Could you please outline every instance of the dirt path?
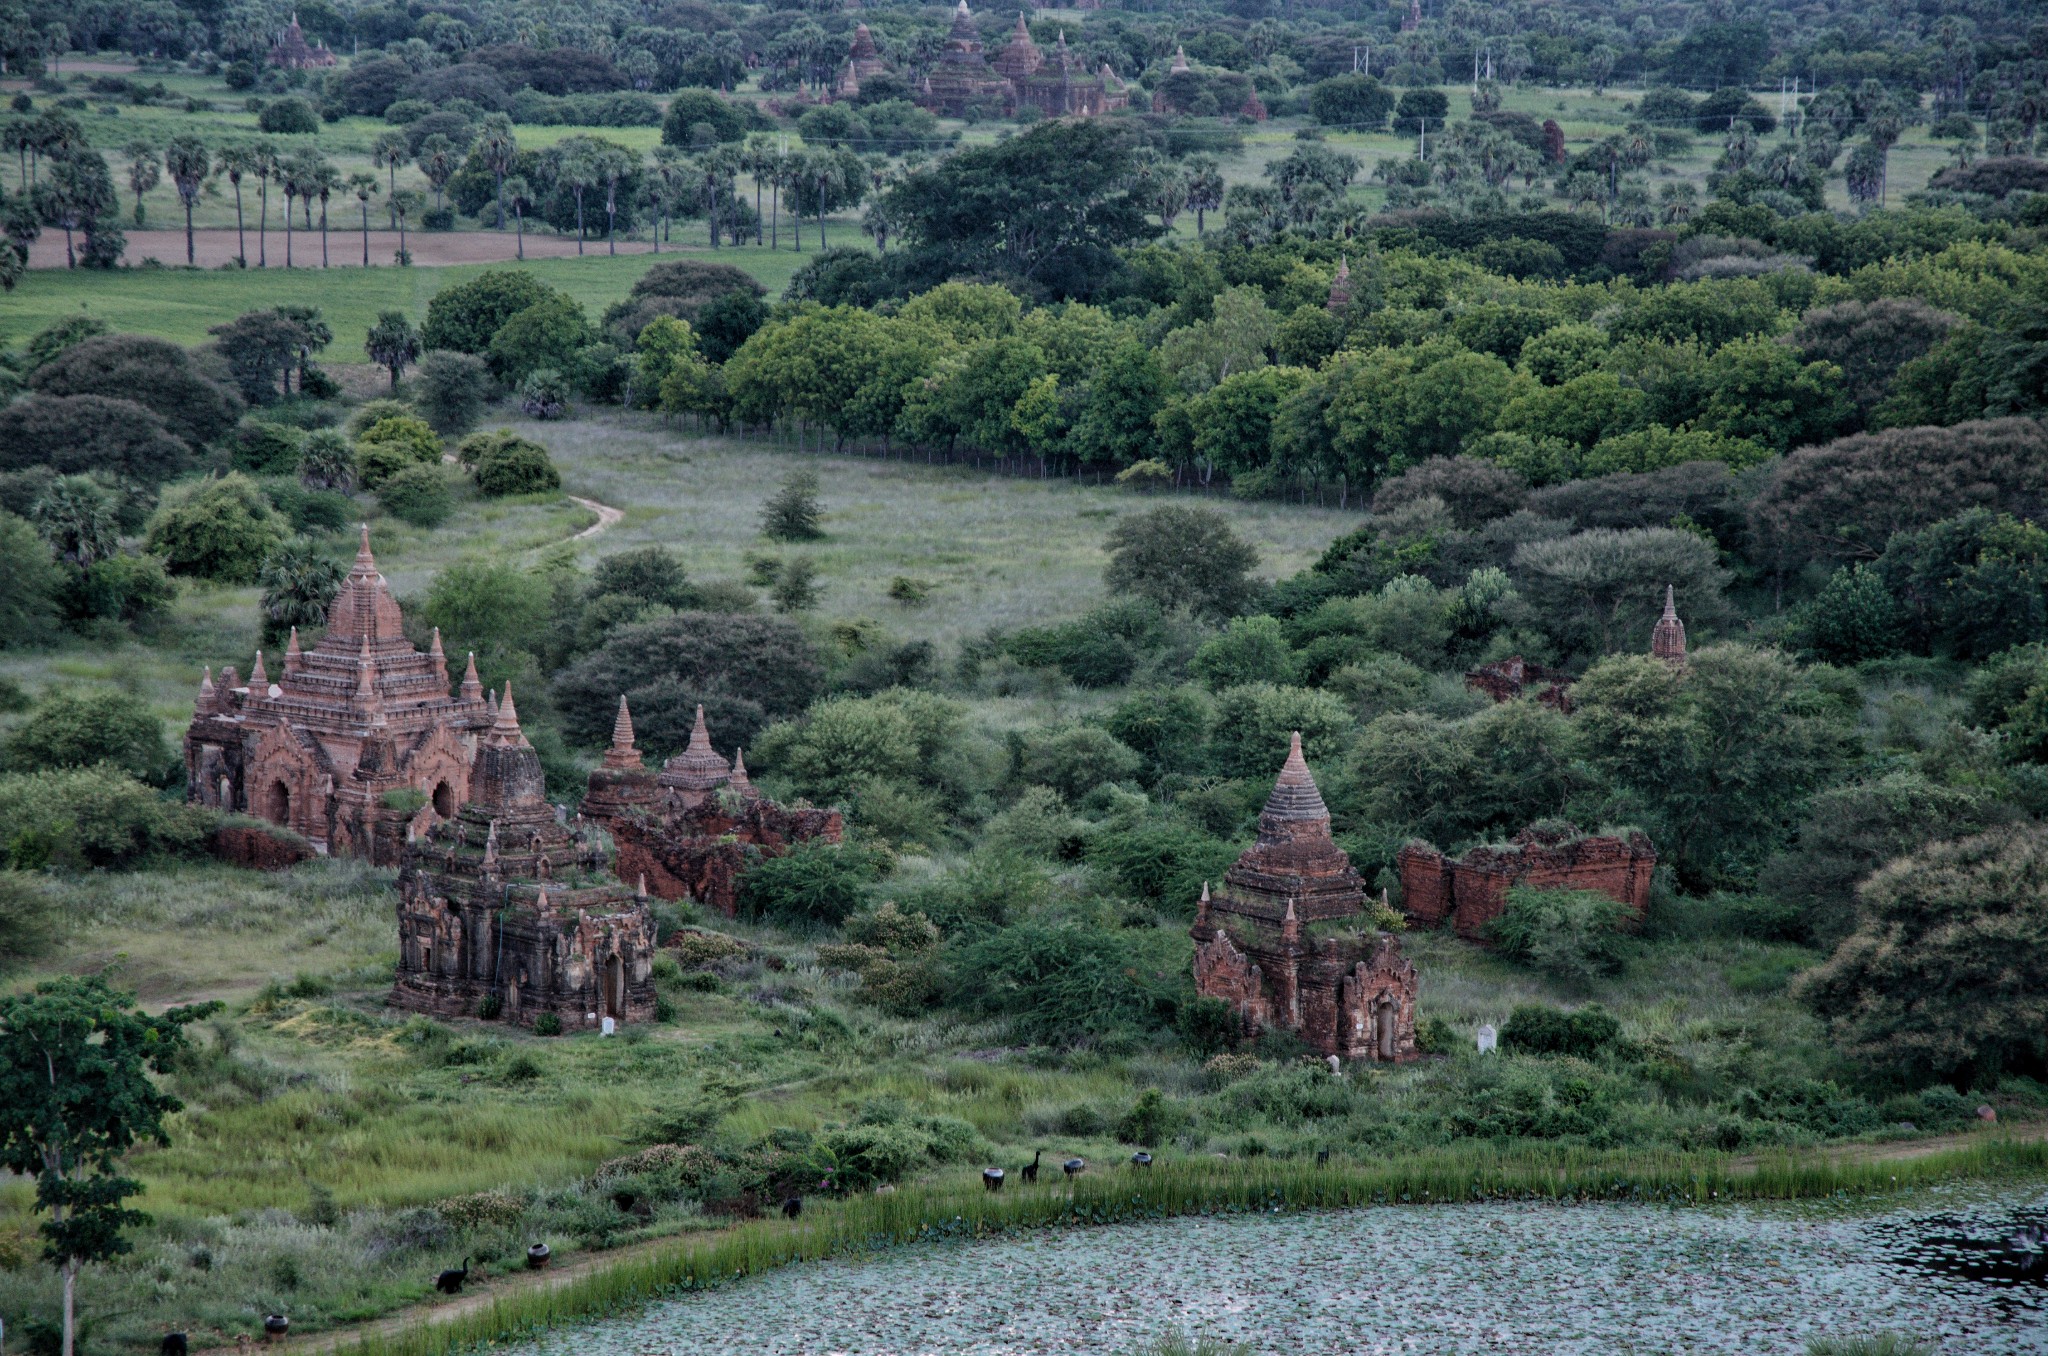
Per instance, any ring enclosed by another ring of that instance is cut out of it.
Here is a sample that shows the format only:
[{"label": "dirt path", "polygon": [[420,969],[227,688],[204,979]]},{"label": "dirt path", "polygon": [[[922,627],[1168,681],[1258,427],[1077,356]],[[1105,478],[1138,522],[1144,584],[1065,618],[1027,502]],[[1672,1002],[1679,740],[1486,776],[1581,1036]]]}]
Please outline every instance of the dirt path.
[{"label": "dirt path", "polygon": [[[556,1290],[592,1272],[646,1255],[678,1241],[672,1237],[647,1241],[603,1252],[579,1255],[576,1259],[541,1272],[519,1272],[496,1278],[457,1297],[413,1305],[378,1320],[292,1342],[291,1349],[297,1352],[333,1352],[367,1337],[393,1335],[426,1324],[444,1322],[479,1310],[516,1292]],[[1892,1162],[1920,1158],[1966,1146],[1985,1132],[1972,1131],[1903,1143],[1871,1145],[1849,1145],[1819,1151],[1820,1156],[1839,1162]],[[1996,1133],[2007,1139],[2029,1142],[2048,1139],[2048,1122],[2003,1126]],[[233,1347],[212,1348],[205,1356],[237,1356]],[[1734,1159],[1738,1165],[1753,1166],[1757,1161],[1753,1155]],[[577,501],[601,509],[591,501]]]},{"label": "dirt path", "polygon": [[569,540],[577,541],[595,538],[622,520],[625,512],[621,509],[604,505],[594,500],[571,495],[571,501],[597,514],[598,522],[576,533]]}]

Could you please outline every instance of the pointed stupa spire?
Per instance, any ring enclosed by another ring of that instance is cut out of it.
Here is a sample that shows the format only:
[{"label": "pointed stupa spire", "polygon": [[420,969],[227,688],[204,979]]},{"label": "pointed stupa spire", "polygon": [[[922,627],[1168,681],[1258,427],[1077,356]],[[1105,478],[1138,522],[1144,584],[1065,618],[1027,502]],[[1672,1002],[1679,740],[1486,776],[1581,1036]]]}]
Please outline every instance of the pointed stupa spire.
[{"label": "pointed stupa spire", "polygon": [[296,625],[290,629],[288,644],[285,656],[285,674],[290,675],[297,671],[302,660],[302,653]]},{"label": "pointed stupa spire", "polygon": [[1662,615],[1653,628],[1651,654],[1674,668],[1683,668],[1687,662],[1685,629],[1675,610],[1675,589],[1667,583]]},{"label": "pointed stupa spire", "polygon": [[1294,821],[1329,820],[1328,812],[1303,755],[1300,732],[1296,731],[1291,736],[1289,751],[1261,816],[1261,820]]},{"label": "pointed stupa spire", "polygon": [[646,879],[646,873],[643,871],[638,874],[638,881],[636,891],[636,896],[641,899],[647,898],[648,894]]},{"label": "pointed stupa spire", "polygon": [[1348,255],[1340,256],[1340,264],[1331,285],[1326,304],[1326,309],[1332,312],[1343,312],[1348,306],[1352,297],[1351,275],[1348,266]]},{"label": "pointed stupa spire", "polygon": [[259,648],[256,652],[249,683],[252,696],[266,696],[270,685],[262,652]]},{"label": "pointed stupa spire", "polygon": [[668,760],[661,775],[662,785],[692,793],[709,792],[725,782],[729,775],[728,765],[712,746],[702,704],[696,708],[695,721],[688,745],[684,752]]},{"label": "pointed stupa spire", "polygon": [[492,727],[486,737],[486,744],[498,747],[530,747],[519,725],[512,689],[509,680],[505,684],[503,697],[497,706]]},{"label": "pointed stupa spire", "polygon": [[487,702],[487,714],[495,721],[499,708],[499,701],[496,691],[488,693]]},{"label": "pointed stupa spire", "polygon": [[604,767],[620,771],[638,769],[642,766],[641,756],[634,743],[635,736],[630,713],[625,696],[621,694],[613,728],[611,743],[604,756]]},{"label": "pointed stupa spire", "polygon": [[1197,915],[1195,923],[1197,927],[1207,926],[1210,922],[1211,904],[1211,894],[1210,881],[1204,880],[1198,904]]},{"label": "pointed stupa spire", "polygon": [[354,564],[354,571],[372,574],[377,574],[376,563],[371,549],[368,525],[364,522],[359,524],[360,534],[359,548]]},{"label": "pointed stupa spire", "polygon": [[435,673],[445,691],[447,681],[447,673],[445,655],[442,643],[440,628],[437,626],[433,628],[429,654],[433,664]]},{"label": "pointed stupa spire", "polygon": [[759,794],[753,786],[747,773],[742,749],[737,749],[728,777],[727,786],[748,801],[759,799]]},{"label": "pointed stupa spire", "polygon": [[1170,68],[1170,73],[1184,73],[1190,70],[1189,62],[1185,54],[1183,45],[1177,45],[1176,52]]},{"label": "pointed stupa spire", "polygon": [[460,686],[460,698],[465,701],[482,700],[483,690],[477,670],[473,650],[468,655],[465,673]]},{"label": "pointed stupa spire", "polygon": [[217,691],[210,666],[205,666],[196,703],[197,714],[201,716],[213,715],[217,712],[219,703]]},{"label": "pointed stupa spire", "polygon": [[356,694],[360,699],[369,700],[375,698],[376,663],[371,649],[369,637],[366,633],[360,641]]}]

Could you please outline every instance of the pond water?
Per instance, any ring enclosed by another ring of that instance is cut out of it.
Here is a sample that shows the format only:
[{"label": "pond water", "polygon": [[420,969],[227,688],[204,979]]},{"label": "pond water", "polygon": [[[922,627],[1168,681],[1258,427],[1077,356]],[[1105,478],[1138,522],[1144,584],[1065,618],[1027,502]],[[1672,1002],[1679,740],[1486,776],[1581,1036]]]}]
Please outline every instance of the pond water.
[{"label": "pond water", "polygon": [[715,1352],[808,1356],[1003,1356],[1046,1353],[1116,1356],[1169,1329],[1249,1343],[1260,1356],[1485,1353],[1519,1356],[1697,1353],[1800,1356],[1809,1337],[1892,1329],[1968,1356],[2041,1356],[2048,1339],[2048,1186],[1929,1190],[1876,1210],[1836,1204],[1687,1208],[1602,1204],[1427,1205],[1181,1220],[1031,1233],[979,1243],[943,1243],[794,1267],[719,1290],[658,1303],[632,1317],[587,1324],[512,1349],[521,1356],[687,1356]]}]

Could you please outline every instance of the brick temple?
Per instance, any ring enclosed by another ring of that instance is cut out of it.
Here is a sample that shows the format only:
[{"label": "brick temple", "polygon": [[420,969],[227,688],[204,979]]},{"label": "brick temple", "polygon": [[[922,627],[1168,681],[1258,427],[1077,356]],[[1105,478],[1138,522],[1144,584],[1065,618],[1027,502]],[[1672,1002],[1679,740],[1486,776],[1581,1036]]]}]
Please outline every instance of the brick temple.
[{"label": "brick temple", "polygon": [[630,712],[622,696],[610,747],[588,780],[582,815],[608,830],[616,844],[619,876],[644,881],[649,892],[665,899],[688,899],[734,915],[740,878],[749,863],[786,854],[795,844],[815,839],[837,844],[843,837],[843,815],[836,809],[781,805],[763,796],[748,778],[741,749],[729,764],[715,749],[700,705],[688,747],[655,772],[646,767],[635,744]]},{"label": "brick temple", "polygon": [[1194,978],[1198,993],[1231,1003],[1247,1036],[1272,1027],[1292,1032],[1318,1052],[1351,1060],[1405,1062],[1419,1058],[1415,1036],[1418,976],[1394,935],[1355,926],[1367,907],[1363,880],[1331,836],[1329,814],[1303,756],[1298,732],[1259,819],[1257,840],[1226,873],[1215,895],[1205,886],[1191,934],[1195,941]]},{"label": "brick temple", "polygon": [[[1120,110],[1129,106],[1128,89],[1105,62],[1092,74],[1071,54],[1062,31],[1050,56],[1030,36],[1022,12],[1008,41],[990,62],[965,0],[960,0],[943,50],[918,89],[917,102],[942,116],[962,117],[974,110],[1011,113],[1028,106],[1049,117],[1089,117]],[[848,60],[848,74],[856,79],[863,56],[858,29]]]},{"label": "brick temple", "polygon": [[407,836],[452,816],[469,795],[469,769],[492,716],[471,658],[459,687],[453,693],[438,630],[424,654],[404,637],[402,615],[375,563],[365,526],[354,565],[328,610],[326,632],[315,647],[302,653],[294,627],[275,683],[259,650],[246,685],[232,665],[204,676],[183,747],[191,802],[269,820],[305,837],[317,851],[364,857],[379,865],[398,865]]},{"label": "brick temple", "polygon": [[1508,891],[1517,886],[1547,890],[1595,890],[1629,906],[1638,921],[1647,915],[1651,880],[1657,857],[1649,838],[1638,830],[1621,835],[1586,835],[1562,822],[1525,828],[1507,845],[1474,847],[1459,858],[1450,858],[1425,842],[1412,842],[1399,849],[1395,861],[1402,888],[1402,909],[1418,926],[1435,928],[1448,917],[1460,937],[1484,942],[1488,924],[1505,910]]},{"label": "brick temple", "polygon": [[476,752],[464,803],[454,817],[438,822],[406,847],[399,882],[400,963],[389,1002],[396,1007],[447,1017],[482,1015],[493,998],[503,1019],[529,1026],[543,1013],[554,1013],[567,1031],[599,1025],[604,1018],[641,1022],[654,1018],[655,998],[651,975],[657,933],[645,897],[628,889],[608,870],[603,838],[589,829],[565,827],[545,797],[542,765],[520,727],[509,683],[492,724]]}]

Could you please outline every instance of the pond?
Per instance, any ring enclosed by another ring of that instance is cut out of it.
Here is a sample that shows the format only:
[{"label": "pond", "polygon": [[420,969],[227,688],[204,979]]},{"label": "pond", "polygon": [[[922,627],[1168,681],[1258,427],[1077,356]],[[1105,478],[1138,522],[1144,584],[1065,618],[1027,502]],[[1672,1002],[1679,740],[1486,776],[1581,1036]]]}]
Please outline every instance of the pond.
[{"label": "pond", "polygon": [[2048,1186],[1958,1187],[1919,1193],[1876,1209],[1837,1203],[1689,1208],[1604,1204],[1407,1205],[1343,1211],[1185,1219],[1025,1234],[976,1243],[942,1243],[808,1265],[652,1306],[631,1317],[588,1324],[512,1349],[521,1356],[629,1356],[737,1352],[800,1356],[935,1356],[1126,1352],[1169,1329],[1248,1343],[1262,1356],[1435,1353],[1570,1354],[1732,1353],[1798,1356],[1809,1337],[1894,1330],[1969,1356],[2038,1356],[2048,1348]]}]

